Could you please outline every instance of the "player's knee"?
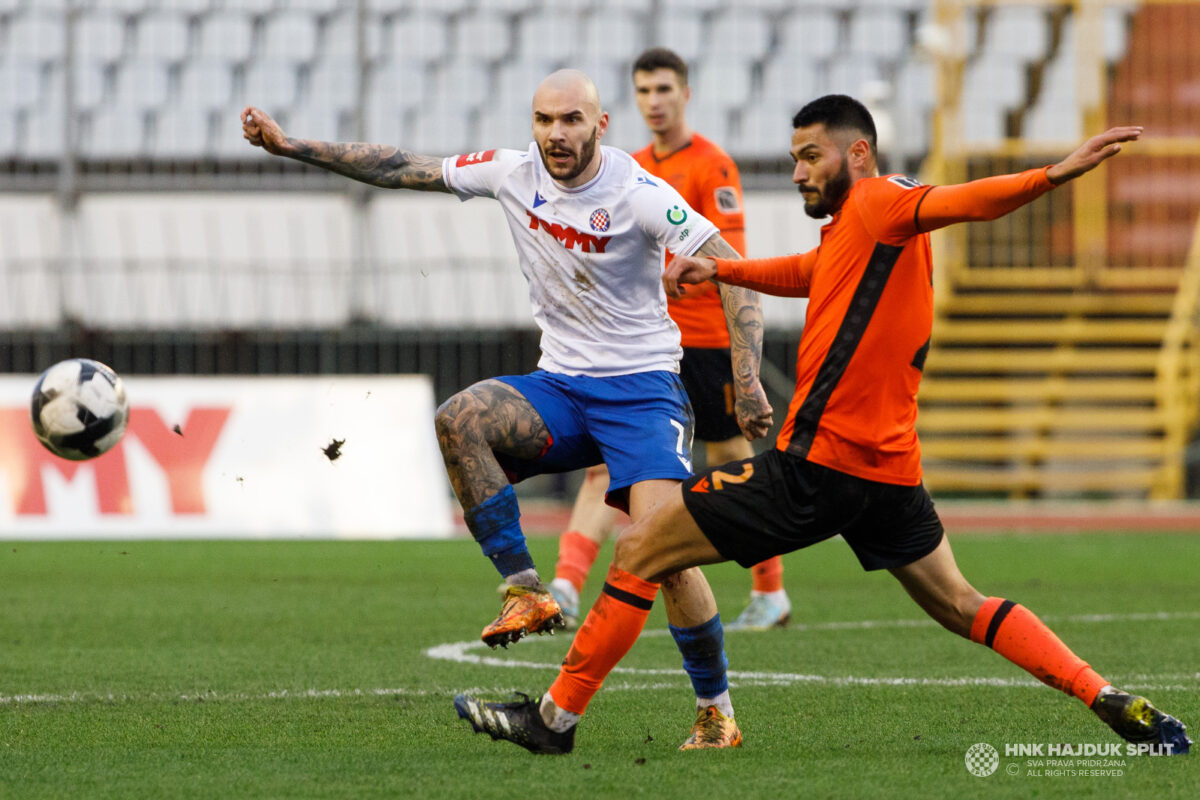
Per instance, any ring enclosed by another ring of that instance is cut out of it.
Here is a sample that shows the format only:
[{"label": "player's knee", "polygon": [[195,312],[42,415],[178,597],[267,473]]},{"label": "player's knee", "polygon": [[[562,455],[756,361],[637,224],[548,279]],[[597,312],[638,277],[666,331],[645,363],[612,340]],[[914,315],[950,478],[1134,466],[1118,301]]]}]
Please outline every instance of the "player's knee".
[{"label": "player's knee", "polygon": [[643,578],[648,578],[649,571],[652,567],[653,550],[650,546],[651,540],[645,533],[646,526],[635,523],[620,534],[614,545],[614,552],[613,563],[617,568]]},{"label": "player's knee", "polygon": [[435,428],[440,446],[445,450],[461,440],[464,432],[478,426],[479,416],[469,393],[459,392],[449,398],[440,405],[435,414]]},{"label": "player's knee", "polygon": [[965,638],[969,638],[974,619],[985,599],[979,592],[969,585],[965,585],[927,611],[933,618],[948,630]]}]

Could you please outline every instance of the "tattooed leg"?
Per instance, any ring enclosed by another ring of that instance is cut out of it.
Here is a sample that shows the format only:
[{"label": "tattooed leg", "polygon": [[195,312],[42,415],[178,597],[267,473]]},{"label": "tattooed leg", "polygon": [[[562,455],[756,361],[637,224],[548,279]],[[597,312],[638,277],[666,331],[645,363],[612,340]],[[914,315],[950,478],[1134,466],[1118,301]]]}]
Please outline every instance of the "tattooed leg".
[{"label": "tattooed leg", "polygon": [[454,395],[437,410],[436,423],[438,440],[452,485],[464,510],[465,522],[485,553],[509,583],[516,585],[540,585],[519,524],[519,513],[515,494],[495,456],[496,451],[523,458],[535,458],[541,454],[550,440],[544,421],[526,398],[513,388],[499,381],[487,380],[476,384]]}]

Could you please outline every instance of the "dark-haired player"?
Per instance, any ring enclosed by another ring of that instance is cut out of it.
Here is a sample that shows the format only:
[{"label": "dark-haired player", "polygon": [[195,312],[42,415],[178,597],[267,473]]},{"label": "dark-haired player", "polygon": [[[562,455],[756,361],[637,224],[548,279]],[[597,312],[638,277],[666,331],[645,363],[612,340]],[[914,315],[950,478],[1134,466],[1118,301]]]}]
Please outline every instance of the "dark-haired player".
[{"label": "dark-haired player", "polygon": [[607,674],[640,635],[659,579],[683,567],[732,560],[745,566],[840,534],[867,570],[888,569],[923,610],[949,630],[990,648],[1049,685],[1079,699],[1126,741],[1158,744],[1172,754],[1186,753],[1191,743],[1181,722],[1157,709],[1144,698],[1119,691],[1068,648],[1033,612],[1007,599],[982,595],[960,573],[932,502],[923,485],[915,423],[917,390],[933,324],[929,231],[959,222],[995,219],[1090,170],[1140,136],[1141,127],[1117,127],[1093,137],[1056,165],[949,186],[925,186],[904,176],[878,176],[873,120],[860,102],[832,94],[809,103],[794,117],[790,152],[796,163],[793,179],[804,197],[808,216],[828,217],[818,248],[800,255],[745,261],[675,258],[663,278],[670,295],[686,284],[715,280],[782,296],[808,297],[807,321],[799,345],[797,387],[775,448],[751,459],[710,470],[682,483],[651,516],[632,525],[619,539],[606,586],[576,636],[556,681],[538,702],[486,703],[463,695],[455,699],[460,713],[471,707],[475,727],[538,752],[565,753],[573,747],[575,725]]}]

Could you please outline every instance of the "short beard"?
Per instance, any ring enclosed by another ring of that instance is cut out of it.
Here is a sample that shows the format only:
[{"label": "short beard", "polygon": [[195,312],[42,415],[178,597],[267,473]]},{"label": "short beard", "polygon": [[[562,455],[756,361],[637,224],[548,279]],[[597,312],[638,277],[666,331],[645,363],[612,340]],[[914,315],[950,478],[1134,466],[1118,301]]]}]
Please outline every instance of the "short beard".
[{"label": "short beard", "polygon": [[840,208],[845,197],[851,187],[852,182],[847,163],[843,160],[843,165],[837,174],[828,181],[816,201],[805,203],[804,212],[813,219],[820,219],[830,216]]},{"label": "short beard", "polygon": [[546,170],[558,181],[567,182],[576,178],[587,168],[595,154],[598,137],[598,126],[595,126],[590,137],[582,143],[576,166],[569,173],[561,175],[556,174],[544,150],[539,146],[539,152]]}]

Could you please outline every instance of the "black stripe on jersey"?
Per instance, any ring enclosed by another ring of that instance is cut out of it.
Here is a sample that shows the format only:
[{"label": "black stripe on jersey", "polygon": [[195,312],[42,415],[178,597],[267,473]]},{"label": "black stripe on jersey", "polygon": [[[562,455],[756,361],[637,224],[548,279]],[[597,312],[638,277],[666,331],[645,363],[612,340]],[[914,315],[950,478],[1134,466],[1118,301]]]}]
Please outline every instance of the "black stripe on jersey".
[{"label": "black stripe on jersey", "polygon": [[919,232],[923,232],[919,223],[919,211],[921,206],[929,193],[934,187],[930,185],[921,196],[914,208],[913,217],[913,226],[915,231]]},{"label": "black stripe on jersey", "polygon": [[911,365],[920,371],[923,371],[931,344],[931,336],[919,349],[914,356]]},{"label": "black stripe on jersey", "polygon": [[653,604],[653,600],[648,600],[632,593],[614,586],[605,581],[602,588],[602,593],[606,594],[617,600],[642,610],[650,610]]},{"label": "black stripe on jersey", "polygon": [[986,633],[985,640],[985,647],[992,648],[995,637],[1001,624],[1015,605],[1015,603],[1006,599],[998,607],[989,623]]},{"label": "black stripe on jersey", "polygon": [[904,247],[877,243],[852,298],[843,320],[812,385],[794,420],[793,436],[787,447],[787,451],[805,458],[812,444],[823,411],[849,363],[872,317],[892,270]]}]

